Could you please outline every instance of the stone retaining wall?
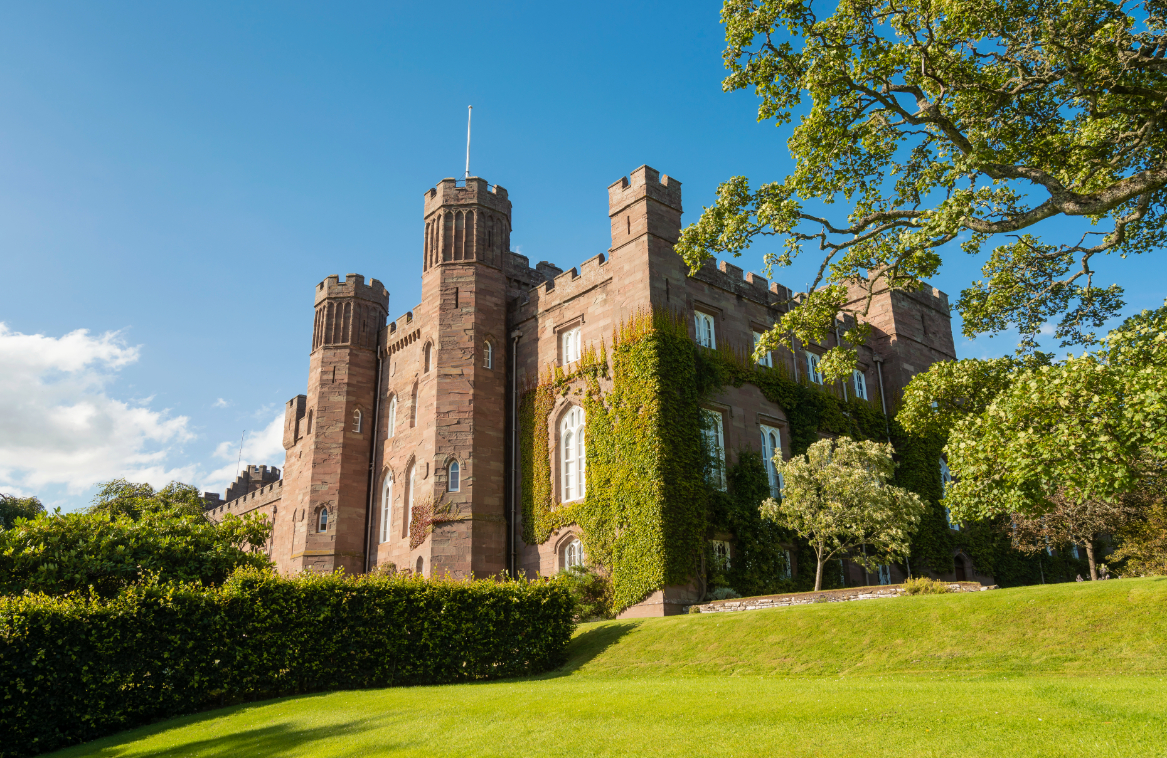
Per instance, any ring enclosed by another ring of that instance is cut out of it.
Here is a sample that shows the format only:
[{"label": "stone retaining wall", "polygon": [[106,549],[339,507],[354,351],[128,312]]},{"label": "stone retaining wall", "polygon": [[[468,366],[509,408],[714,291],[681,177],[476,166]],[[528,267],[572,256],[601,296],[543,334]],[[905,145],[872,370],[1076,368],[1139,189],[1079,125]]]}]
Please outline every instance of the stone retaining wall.
[{"label": "stone retaining wall", "polygon": [[[688,607],[691,613],[694,607],[703,613],[743,611],[827,602],[838,602],[896,597],[908,594],[902,585],[880,585],[811,592],[751,597],[716,601]],[[974,592],[995,589],[996,585],[984,586],[976,582],[953,582],[947,584],[950,592]]]}]

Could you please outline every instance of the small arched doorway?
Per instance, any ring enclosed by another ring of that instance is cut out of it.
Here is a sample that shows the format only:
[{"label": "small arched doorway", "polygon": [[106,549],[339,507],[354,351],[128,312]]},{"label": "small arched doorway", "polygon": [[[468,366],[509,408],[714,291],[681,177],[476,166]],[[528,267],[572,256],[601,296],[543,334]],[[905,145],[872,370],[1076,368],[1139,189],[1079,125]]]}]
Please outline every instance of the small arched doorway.
[{"label": "small arched doorway", "polygon": [[954,557],[955,571],[955,577],[956,581],[967,581],[967,570],[964,558],[959,554]]}]

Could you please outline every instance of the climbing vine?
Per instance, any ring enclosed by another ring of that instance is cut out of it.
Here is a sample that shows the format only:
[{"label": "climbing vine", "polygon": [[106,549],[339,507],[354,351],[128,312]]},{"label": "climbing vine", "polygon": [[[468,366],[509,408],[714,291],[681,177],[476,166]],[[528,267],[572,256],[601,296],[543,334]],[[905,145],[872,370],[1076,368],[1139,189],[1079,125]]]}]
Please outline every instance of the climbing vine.
[{"label": "climbing vine", "polygon": [[[799,566],[814,565],[807,544],[758,517],[758,505],[770,492],[760,454],[751,450],[740,450],[727,471],[728,491],[721,492],[705,483],[706,454],[701,429],[701,403],[725,387],[752,384],[785,412],[793,455],[801,454],[824,433],[891,442],[899,464],[894,482],[920,495],[930,505],[913,540],[909,561],[914,573],[953,571],[953,551],[963,549],[982,571],[994,573],[999,583],[1030,583],[1076,572],[1064,560],[1046,557],[1046,566],[1011,549],[999,525],[980,523],[958,531],[948,528],[938,465],[944,440],[909,435],[875,403],[833,387],[793,380],[781,364],[773,368],[754,365],[748,353],[724,344],[713,350],[697,347],[689,336],[687,320],[672,311],[641,311],[613,330],[611,348],[588,346],[570,371],[549,367],[525,392],[519,405],[523,539],[528,544],[542,544],[566,526],[578,525],[589,562],[612,578],[612,612],[633,605],[664,586],[688,583],[697,575],[710,586],[729,586],[746,595],[808,589],[814,577],[806,571],[788,577],[786,549],[791,549]],[[562,397],[582,406],[586,417],[586,498],[560,504],[553,490],[551,417]],[[735,557],[728,569],[711,564],[708,537],[721,532],[733,533]],[[843,585],[841,573],[830,569],[823,575],[825,587]]]}]

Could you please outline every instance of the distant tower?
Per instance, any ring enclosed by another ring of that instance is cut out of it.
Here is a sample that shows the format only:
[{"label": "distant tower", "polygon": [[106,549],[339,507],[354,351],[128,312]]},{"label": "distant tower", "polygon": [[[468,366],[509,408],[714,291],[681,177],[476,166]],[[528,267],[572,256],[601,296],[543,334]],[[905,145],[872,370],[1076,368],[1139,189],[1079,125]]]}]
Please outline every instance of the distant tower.
[{"label": "distant tower", "polygon": [[290,510],[290,530],[277,519],[276,551],[291,558],[287,562],[292,571],[304,569],[327,571],[342,567],[350,574],[364,571],[364,535],[377,374],[377,344],[379,330],[386,322],[389,293],[376,278],[366,285],[362,275],[348,274],[343,282],[334,274],[317,285],[307,395],[290,400],[286,409],[284,445],[287,450],[281,515]]},{"label": "distant tower", "polygon": [[[463,519],[438,525],[430,538],[428,574],[491,575],[505,570],[506,528],[504,520],[507,359],[507,282],[502,266],[510,242],[511,206],[506,189],[472,176],[463,182],[446,178],[424,195],[423,292],[424,319],[434,326],[434,370],[422,382],[421,392],[433,392],[434,428],[432,467],[434,474],[427,484],[436,500],[452,504]],[[451,479],[451,464],[458,463],[456,490]]]}]

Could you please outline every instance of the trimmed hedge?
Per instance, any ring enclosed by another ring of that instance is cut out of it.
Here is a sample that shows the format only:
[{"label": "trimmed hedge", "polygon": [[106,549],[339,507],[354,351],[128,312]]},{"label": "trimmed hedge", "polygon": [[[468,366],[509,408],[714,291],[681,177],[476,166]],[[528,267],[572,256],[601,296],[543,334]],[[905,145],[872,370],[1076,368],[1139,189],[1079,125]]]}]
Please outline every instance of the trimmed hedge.
[{"label": "trimmed hedge", "polygon": [[573,628],[573,599],[561,582],[465,582],[372,576],[310,575],[289,579],[248,569],[233,576],[221,587],[159,583],[134,585],[112,599],[25,594],[0,600],[0,758],[35,755],[157,720],[225,704],[321,690],[444,683],[540,673],[561,665]]}]

